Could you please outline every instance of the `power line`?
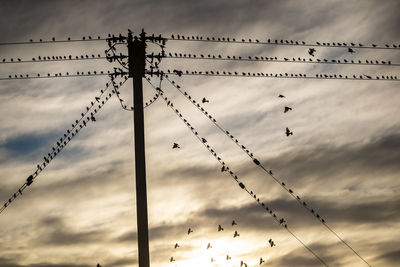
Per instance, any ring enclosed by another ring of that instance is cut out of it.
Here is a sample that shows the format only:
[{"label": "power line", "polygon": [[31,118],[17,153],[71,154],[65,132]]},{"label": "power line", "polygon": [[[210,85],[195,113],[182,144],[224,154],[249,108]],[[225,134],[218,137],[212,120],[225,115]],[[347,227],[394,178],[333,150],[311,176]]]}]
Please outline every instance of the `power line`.
[{"label": "power line", "polygon": [[[400,66],[400,63],[392,63],[391,61],[377,60],[361,60],[339,59],[319,59],[294,57],[290,58],[284,58],[261,56],[249,56],[245,57],[239,56],[233,56],[211,55],[210,54],[206,55],[201,54],[199,55],[194,54],[176,53],[168,53],[168,55],[162,57],[168,59],[177,59],[200,60],[211,60],[230,61],[234,61],[238,62],[242,61],[253,62],[260,62],[283,63],[291,63],[314,64],[332,64],[355,65],[368,65],[391,66]],[[147,55],[148,58],[154,58],[154,55]]]},{"label": "power line", "polygon": [[44,44],[63,43],[81,42],[85,42],[102,41],[110,39],[108,38],[103,38],[99,36],[97,38],[93,38],[90,36],[86,37],[88,38],[84,37],[81,39],[72,39],[70,38],[61,40],[57,40],[54,38],[51,40],[45,40],[39,39],[39,41],[35,41],[31,39],[30,41],[14,42],[0,42],[0,46],[11,45],[17,45],[36,44]]},{"label": "power line", "polygon": [[257,39],[238,39],[226,37],[209,37],[195,36],[171,35],[171,38],[165,38],[165,40],[172,41],[180,41],[201,42],[222,43],[245,44],[271,45],[286,46],[314,47],[322,47],[345,48],[370,49],[387,49],[396,50],[400,48],[400,45],[395,44],[375,45],[377,44],[366,45],[359,43],[358,45],[354,42],[349,43],[339,42],[320,42],[316,41],[311,43],[308,43],[304,41],[284,40],[275,40],[269,39],[266,41],[261,41]]},{"label": "power line", "polygon": [[36,58],[34,57],[30,60],[25,60],[18,58],[16,59],[18,60],[10,59],[11,60],[3,59],[0,63],[1,64],[5,64],[26,63],[38,63],[49,62],[70,61],[74,61],[95,60],[101,60],[106,59],[108,58],[100,55],[99,53],[96,57],[96,55],[92,54],[91,56],[87,55],[73,56],[69,55],[69,56],[40,56]]},{"label": "power line", "polygon": [[[15,201],[18,196],[22,196],[22,192],[26,189],[26,187],[30,186],[37,177],[48,165],[63,149],[80,131],[82,129],[87,126],[88,123],[92,121],[96,121],[94,115],[104,106],[116,91],[112,89],[112,92],[107,95],[106,92],[109,88],[109,84],[107,82],[104,90],[100,90],[100,95],[95,97],[95,101],[91,101],[90,105],[86,107],[86,112],[81,113],[81,117],[77,120],[72,125],[56,143],[52,148],[50,153],[44,156],[44,161],[36,166],[38,167],[35,172],[28,176],[26,181],[4,204],[0,209],[0,214],[14,201]],[[126,78],[121,85],[126,82],[127,78]],[[101,98],[104,95],[106,95],[103,99],[102,101]],[[112,75],[111,80],[113,81]]]},{"label": "power line", "polygon": [[309,74],[299,73],[277,73],[249,72],[227,71],[215,71],[211,70],[205,71],[173,70],[174,71],[169,70],[163,71],[148,71],[145,73],[152,75],[158,75],[156,76],[167,74],[181,76],[188,76],[229,77],[235,77],[258,78],[268,78],[291,79],[301,79],[324,80],[346,80],[369,81],[393,81],[397,82],[400,81],[397,76],[389,75],[380,75],[373,76],[364,74],[360,75],[351,74],[347,75],[337,74],[316,74],[313,76],[309,76]]},{"label": "power line", "polygon": [[200,136],[193,126],[183,116],[178,109],[174,108],[173,102],[166,97],[161,89],[156,87],[151,83],[150,78],[146,78],[147,82],[158,92],[161,97],[167,104],[184,123],[195,136],[206,148],[212,155],[222,166],[221,172],[228,172],[229,174],[239,186],[242,189],[248,193],[257,203],[260,207],[264,210],[281,226],[293,236],[311,253],[323,264],[326,266],[328,266],[314,251],[303,242],[291,231],[289,229],[284,218],[279,219],[273,211],[259,199],[255,193],[247,188],[244,183],[240,181],[238,177],[229,167],[215,151],[208,143],[206,139]]},{"label": "power line", "polygon": [[47,74],[19,74],[9,75],[9,77],[0,77],[0,80],[18,80],[25,79],[23,80],[30,79],[38,79],[59,78],[68,78],[85,77],[92,76],[90,77],[97,76],[106,76],[112,74],[112,72],[108,70],[109,71],[100,71],[76,72],[76,74],[74,74],[67,72],[65,74],[61,73],[57,73],[53,74],[49,73]]},{"label": "power line", "polygon": [[180,86],[173,81],[168,78],[168,75],[165,75],[166,80],[175,88],[186,98],[199,110],[222,132],[227,136],[244,152],[250,157],[252,161],[271,177],[277,183],[286,191],[297,201],[299,205],[308,211],[344,244],[350,249],[361,259],[369,266],[371,265],[360,255],[343,239],[333,230],[319,214],[297,195],[295,194],[293,190],[288,187],[284,182],[280,180],[273,174],[272,170],[268,170],[258,159],[254,157],[253,153],[228,131],[223,128],[219,123],[217,123],[216,119],[210,114],[197,102],[185,91],[185,92],[182,91]]}]

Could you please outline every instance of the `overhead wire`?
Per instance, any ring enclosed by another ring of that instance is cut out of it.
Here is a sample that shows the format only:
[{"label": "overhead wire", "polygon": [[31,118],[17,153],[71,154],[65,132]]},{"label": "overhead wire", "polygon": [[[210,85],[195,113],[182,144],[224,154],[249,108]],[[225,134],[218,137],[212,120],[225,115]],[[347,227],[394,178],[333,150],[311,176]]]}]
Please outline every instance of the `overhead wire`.
[{"label": "overhead wire", "polygon": [[352,42],[348,43],[344,42],[322,42],[316,41],[308,43],[304,41],[288,40],[268,39],[264,41],[257,39],[249,39],[239,38],[239,39],[227,37],[214,37],[192,36],[176,35],[176,36],[172,34],[170,38],[164,38],[165,40],[170,41],[178,41],[201,42],[221,43],[244,44],[271,45],[284,46],[314,47],[348,48],[367,49],[381,49],[400,50],[400,44],[388,44],[380,45],[374,44],[366,45],[359,43]]},{"label": "overhead wire", "polygon": [[[364,65],[389,66],[396,67],[400,66],[400,63],[392,63],[391,61],[366,59],[361,60],[347,59],[328,59],[292,57],[287,57],[279,58],[275,56],[274,57],[262,56],[228,56],[205,54],[197,54],[175,53],[171,52],[166,55],[162,58],[169,59],[176,59],[199,60],[210,60],[231,61],[242,62],[240,61],[253,62],[259,62],[282,63],[289,63],[312,64],[331,64],[354,65]],[[152,55],[147,55],[148,58],[155,57]]]},{"label": "overhead wire", "polygon": [[309,247],[303,242],[291,231],[290,231],[285,219],[283,218],[279,219],[276,215],[267,205],[260,201],[260,200],[255,193],[247,188],[244,183],[240,181],[238,177],[215,151],[208,143],[206,139],[200,136],[193,126],[184,117],[178,109],[174,108],[173,102],[165,96],[163,91],[159,88],[153,85],[149,78],[146,78],[146,81],[158,92],[160,96],[180,119],[182,120],[189,129],[195,136],[206,148],[212,155],[222,166],[221,172],[228,172],[229,174],[238,185],[242,189],[248,193],[264,211],[265,211],[281,226],[285,229],[293,236],[311,253],[320,261],[323,265],[328,266],[323,259],[322,259]]},{"label": "overhead wire", "polygon": [[285,79],[297,79],[320,80],[346,80],[369,81],[389,81],[396,82],[400,81],[397,76],[393,75],[377,75],[373,76],[364,74],[361,75],[351,74],[350,75],[325,73],[317,74],[310,76],[309,74],[301,73],[275,73],[253,72],[224,71],[215,71],[211,70],[203,71],[175,70],[172,71],[168,69],[165,71],[148,71],[145,73],[152,75],[162,75],[167,74],[181,76],[197,76],[220,77],[232,77],[255,78]]}]

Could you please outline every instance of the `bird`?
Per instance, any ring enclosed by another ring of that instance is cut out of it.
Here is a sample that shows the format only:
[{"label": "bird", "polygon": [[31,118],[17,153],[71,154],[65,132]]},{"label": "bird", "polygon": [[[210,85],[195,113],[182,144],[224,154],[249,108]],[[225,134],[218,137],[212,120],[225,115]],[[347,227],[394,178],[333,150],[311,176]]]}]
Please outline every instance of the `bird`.
[{"label": "bird", "polygon": [[356,52],[353,50],[353,49],[349,47],[348,50],[348,52],[352,54]]},{"label": "bird", "polygon": [[235,238],[240,236],[241,235],[237,233],[239,232],[235,231],[234,234],[233,238],[234,237]]},{"label": "bird", "polygon": [[262,257],[260,257],[259,265],[261,265],[266,261],[262,259]]},{"label": "bird", "polygon": [[237,225],[237,222],[236,224],[235,220],[232,221],[232,226]]},{"label": "bird", "polygon": [[214,260],[212,256],[211,259],[211,263],[215,261]]},{"label": "bird", "polygon": [[177,242],[174,246],[175,249],[179,247],[180,247]]},{"label": "bird", "polygon": [[247,264],[242,261],[244,260],[241,260],[240,267],[245,266],[243,267],[247,267]]},{"label": "bird", "polygon": [[232,258],[228,255],[226,255],[226,260],[230,260]]},{"label": "bird", "polygon": [[221,173],[222,172],[226,171],[226,169],[224,165],[223,165],[221,169]]},{"label": "bird", "polygon": [[175,143],[174,143],[172,147],[172,149],[178,148],[179,149],[180,148],[179,144]]},{"label": "bird", "polygon": [[220,224],[218,227],[218,230],[219,232],[224,230]]},{"label": "bird", "polygon": [[287,112],[292,110],[292,108],[290,107],[285,106],[284,111],[284,113],[288,113]]},{"label": "bird", "polygon": [[285,96],[281,94],[279,94],[278,97],[281,98],[285,98]]},{"label": "bird", "polygon": [[276,246],[276,245],[272,239],[268,239],[270,240],[268,241],[271,247]]},{"label": "bird", "polygon": [[281,225],[285,222],[286,222],[282,217],[279,222]]},{"label": "bird", "polygon": [[287,138],[289,135],[293,135],[293,132],[290,131],[288,127],[286,127],[286,134]]},{"label": "bird", "polygon": [[172,256],[170,259],[170,262],[176,261],[175,260]]},{"label": "bird", "polygon": [[91,116],[90,120],[91,118],[91,121],[95,122],[96,120],[94,116]]},{"label": "bird", "polygon": [[187,234],[188,232],[188,235],[194,231],[190,228],[189,227]]},{"label": "bird", "polygon": [[202,103],[209,103],[209,100],[208,100],[204,97],[203,96]]},{"label": "bird", "polygon": [[309,48],[308,53],[310,54],[308,55],[314,56],[314,53],[317,51],[313,48]]},{"label": "bird", "polygon": [[99,265],[98,263],[96,267],[101,267],[100,263]]},{"label": "bird", "polygon": [[209,242],[206,249],[212,248],[211,244]]}]

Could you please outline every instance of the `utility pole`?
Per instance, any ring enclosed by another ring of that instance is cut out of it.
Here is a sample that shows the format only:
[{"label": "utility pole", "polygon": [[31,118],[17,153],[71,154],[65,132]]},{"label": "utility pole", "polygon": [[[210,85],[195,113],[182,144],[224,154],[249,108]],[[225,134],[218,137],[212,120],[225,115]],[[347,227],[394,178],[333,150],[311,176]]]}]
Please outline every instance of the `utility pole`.
[{"label": "utility pole", "polygon": [[142,79],[145,74],[145,50],[146,46],[145,41],[145,33],[143,29],[139,38],[133,37],[130,31],[128,35],[129,71],[129,77],[133,78],[134,119],[134,136],[135,158],[136,190],[137,214],[138,250],[139,267],[150,267],[149,252],[148,218],[147,205],[146,172],[145,163],[145,147],[144,124],[143,99],[143,90]]}]

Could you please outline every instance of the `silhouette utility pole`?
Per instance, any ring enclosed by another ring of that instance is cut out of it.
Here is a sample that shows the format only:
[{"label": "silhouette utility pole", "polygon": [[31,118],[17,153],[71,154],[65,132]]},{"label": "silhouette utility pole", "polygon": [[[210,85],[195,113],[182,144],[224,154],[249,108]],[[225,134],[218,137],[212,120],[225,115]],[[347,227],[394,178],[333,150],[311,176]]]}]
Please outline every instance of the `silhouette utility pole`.
[{"label": "silhouette utility pole", "polygon": [[136,187],[137,217],[138,246],[139,262],[139,267],[150,267],[149,256],[148,219],[147,204],[146,181],[145,154],[144,120],[143,103],[143,90],[142,79],[145,74],[145,50],[146,46],[145,41],[145,33],[143,29],[140,38],[134,37],[134,40],[131,32],[129,32],[128,37],[129,65],[129,77],[133,78],[134,117],[134,135],[135,157]]}]

